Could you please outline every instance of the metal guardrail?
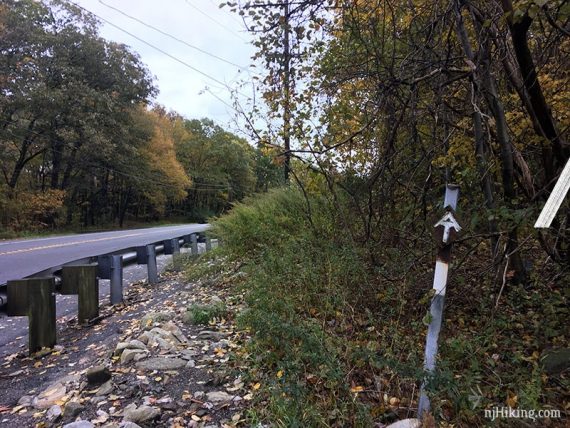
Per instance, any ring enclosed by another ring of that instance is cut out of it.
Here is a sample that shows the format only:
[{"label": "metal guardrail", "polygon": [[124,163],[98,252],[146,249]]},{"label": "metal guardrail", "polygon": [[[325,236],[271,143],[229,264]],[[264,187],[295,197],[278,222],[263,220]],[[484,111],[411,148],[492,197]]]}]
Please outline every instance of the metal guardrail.
[{"label": "metal guardrail", "polygon": [[[88,264],[97,263],[101,256],[122,255],[122,266],[124,267],[137,264],[137,250],[138,246],[133,246],[111,252],[78,259],[58,265],[49,268],[32,274],[22,279],[35,278],[40,278],[56,276],[56,291],[59,291],[60,285],[60,277],[62,269],[67,266],[83,265]],[[5,312],[8,300],[7,291],[7,283],[0,283],[0,313]],[[178,237],[178,241],[179,245],[190,245],[188,237],[194,234],[198,236],[197,242],[205,243],[204,234],[205,230]],[[164,254],[165,249],[164,240],[160,240],[149,244],[154,246],[156,255]]]},{"label": "metal guardrail", "polygon": [[7,316],[27,316],[29,327],[29,352],[32,353],[45,347],[52,348],[56,343],[56,292],[65,295],[78,295],[78,322],[83,323],[91,323],[99,317],[99,279],[110,279],[110,301],[112,305],[123,302],[123,267],[133,264],[147,264],[148,282],[153,285],[159,282],[156,254],[179,254],[181,245],[190,244],[191,254],[199,254],[198,242],[206,242],[206,251],[212,248],[211,240],[204,235],[207,225],[202,231],[141,246],[124,248],[113,252],[79,259],[38,272],[23,279],[9,280],[0,293],[0,310],[5,307]]}]

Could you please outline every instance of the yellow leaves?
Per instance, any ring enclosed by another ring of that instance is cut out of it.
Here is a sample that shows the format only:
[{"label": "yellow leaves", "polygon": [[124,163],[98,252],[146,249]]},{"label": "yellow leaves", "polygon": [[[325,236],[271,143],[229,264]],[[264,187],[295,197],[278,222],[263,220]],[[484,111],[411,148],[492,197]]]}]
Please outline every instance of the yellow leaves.
[{"label": "yellow leaves", "polygon": [[510,391],[509,391],[507,395],[506,403],[508,407],[514,408],[516,407],[518,400],[518,396]]},{"label": "yellow leaves", "polygon": [[214,352],[217,355],[215,356],[223,357],[226,353],[227,351],[225,349],[221,348],[216,348],[215,347]]},{"label": "yellow leaves", "polygon": [[536,362],[538,361],[540,357],[540,353],[539,352],[535,350],[529,357],[522,357],[521,359],[527,362],[532,362],[530,363]]},{"label": "yellow leaves", "polygon": [[284,371],[283,370],[279,370],[276,375],[277,378],[280,379],[283,377],[284,373]]},{"label": "yellow leaves", "polygon": [[48,189],[42,192],[17,192],[14,197],[9,202],[9,209],[18,213],[18,226],[24,229],[37,226],[38,219],[42,219],[57,214],[63,207],[66,192],[58,189]]},{"label": "yellow leaves", "polygon": [[171,118],[156,111],[148,111],[141,107],[136,113],[148,122],[152,131],[152,135],[148,142],[141,149],[141,154],[153,174],[161,178],[154,180],[164,183],[158,190],[154,187],[146,189],[146,195],[160,213],[163,209],[167,199],[180,200],[187,196],[186,188],[190,187],[191,181],[176,157],[175,147],[177,143],[188,136],[179,118]]},{"label": "yellow leaves", "polygon": [[362,386],[354,386],[350,388],[350,390],[351,392],[357,394],[362,392],[366,389]]},{"label": "yellow leaves", "polygon": [[21,410],[25,410],[21,413],[25,413],[27,411],[23,405],[18,405],[13,408],[11,412],[13,414],[15,414],[21,411]]},{"label": "yellow leaves", "polygon": [[259,390],[261,386],[261,383],[257,382],[259,383],[254,384],[252,388],[254,390]]}]

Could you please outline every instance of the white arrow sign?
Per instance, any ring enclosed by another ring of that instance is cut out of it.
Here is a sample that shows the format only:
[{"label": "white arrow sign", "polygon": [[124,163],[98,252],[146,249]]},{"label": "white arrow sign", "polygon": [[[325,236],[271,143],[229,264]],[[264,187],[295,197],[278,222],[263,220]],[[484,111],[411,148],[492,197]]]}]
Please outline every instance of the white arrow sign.
[{"label": "white arrow sign", "polygon": [[570,159],[569,159],[545,205],[534,226],[536,228],[549,228],[559,209],[570,187]]},{"label": "white arrow sign", "polygon": [[444,229],[442,241],[447,244],[450,236],[450,230],[454,228],[457,233],[462,229],[458,222],[456,220],[451,212],[447,212],[435,225],[434,227],[442,226]]}]

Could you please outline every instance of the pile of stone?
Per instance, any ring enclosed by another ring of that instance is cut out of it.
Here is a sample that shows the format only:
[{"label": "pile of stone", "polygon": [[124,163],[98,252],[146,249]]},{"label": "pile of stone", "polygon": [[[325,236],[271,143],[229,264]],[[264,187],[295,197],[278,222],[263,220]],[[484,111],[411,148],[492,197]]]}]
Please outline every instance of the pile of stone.
[{"label": "pile of stone", "polygon": [[[229,350],[233,345],[228,338],[228,333],[212,330],[197,330],[188,338],[175,322],[175,312],[153,312],[144,316],[136,326],[128,331],[120,341],[99,364],[81,372],[62,378],[37,395],[27,395],[20,398],[19,406],[41,412],[46,425],[68,428],[134,428],[148,426],[179,426],[201,428],[211,428],[220,426],[212,423],[212,413],[221,409],[225,422],[221,426],[233,426],[240,420],[244,400],[251,400],[251,394],[237,394],[246,388],[240,378],[226,382],[225,376],[208,381],[198,381],[193,384],[184,385],[189,390],[174,399],[169,396],[168,386],[149,381],[172,377],[182,370],[200,370],[204,378],[211,377],[217,366],[221,366],[229,360]],[[190,371],[184,377],[185,381],[189,376]]]}]

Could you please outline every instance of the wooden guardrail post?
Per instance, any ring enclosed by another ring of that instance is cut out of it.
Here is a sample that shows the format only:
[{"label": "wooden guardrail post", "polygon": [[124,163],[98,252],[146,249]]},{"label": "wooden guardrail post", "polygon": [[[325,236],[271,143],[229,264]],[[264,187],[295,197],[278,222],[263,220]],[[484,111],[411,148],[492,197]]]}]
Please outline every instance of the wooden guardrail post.
[{"label": "wooden guardrail post", "polygon": [[124,302],[123,301],[123,278],[122,255],[104,255],[98,257],[98,274],[101,279],[110,279],[110,301],[112,305]]},{"label": "wooden guardrail post", "polygon": [[29,326],[29,352],[33,353],[45,347],[51,348],[55,346],[56,342],[56,321],[55,298],[55,277],[49,277],[45,278],[32,278],[20,280],[8,281],[7,285],[8,303],[8,316],[28,316]]},{"label": "wooden guardrail post", "polygon": [[158,283],[158,273],[156,257],[156,250],[154,244],[149,245],[137,247],[137,262],[139,265],[143,264],[147,264],[148,278],[148,284],[154,284]]},{"label": "wooden guardrail post", "polygon": [[78,295],[78,323],[85,323],[95,318],[99,315],[99,285],[97,275],[98,266],[95,264],[90,264],[86,265],[78,265],[64,266],[62,269],[62,284],[60,292],[64,295]]},{"label": "wooden guardrail post", "polygon": [[210,237],[206,237],[206,251],[210,251],[212,248],[212,242]]}]

